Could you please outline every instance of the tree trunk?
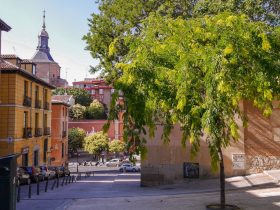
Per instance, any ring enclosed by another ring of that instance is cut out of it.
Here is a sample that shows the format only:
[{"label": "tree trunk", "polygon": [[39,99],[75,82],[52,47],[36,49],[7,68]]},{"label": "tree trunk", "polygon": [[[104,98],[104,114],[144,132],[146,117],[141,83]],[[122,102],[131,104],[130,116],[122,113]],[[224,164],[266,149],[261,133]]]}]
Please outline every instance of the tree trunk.
[{"label": "tree trunk", "polygon": [[218,150],[220,158],[220,204],[222,209],[225,209],[225,202],[226,204],[225,197],[225,176],[224,167],[223,154],[220,146],[218,149]]}]

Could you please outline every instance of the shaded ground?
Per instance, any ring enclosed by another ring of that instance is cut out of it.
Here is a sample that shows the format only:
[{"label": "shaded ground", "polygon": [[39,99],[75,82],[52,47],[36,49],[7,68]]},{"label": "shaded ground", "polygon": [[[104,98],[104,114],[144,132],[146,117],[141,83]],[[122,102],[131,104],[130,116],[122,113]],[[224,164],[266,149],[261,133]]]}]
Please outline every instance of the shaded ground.
[{"label": "shaded ground", "polygon": [[[139,210],[168,209],[183,209],[198,210],[205,209],[205,205],[211,203],[219,202],[219,183],[217,179],[207,179],[186,180],[178,184],[155,187],[140,187],[140,174],[134,173],[121,174],[113,170],[108,171],[99,171],[93,176],[86,179],[79,180],[78,182],[32,197],[32,199],[26,198],[16,205],[18,210],[33,209],[43,210],[48,209],[62,210],[64,209],[71,210],[82,209],[80,210],[93,209],[99,210],[114,209],[124,210],[133,209]],[[243,209],[250,210],[262,210],[267,209],[272,210],[280,209],[280,189],[277,180],[266,174],[257,174],[245,177],[236,177],[227,179],[227,202],[233,204],[237,205]]]}]

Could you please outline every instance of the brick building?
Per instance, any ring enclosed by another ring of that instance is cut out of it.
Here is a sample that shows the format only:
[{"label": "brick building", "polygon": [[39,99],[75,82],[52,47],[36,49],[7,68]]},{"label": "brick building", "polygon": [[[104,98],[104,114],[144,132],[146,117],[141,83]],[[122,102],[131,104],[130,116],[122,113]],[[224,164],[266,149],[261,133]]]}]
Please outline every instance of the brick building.
[{"label": "brick building", "polygon": [[102,103],[108,108],[110,107],[111,99],[111,95],[114,91],[113,87],[109,85],[107,85],[103,79],[85,78],[84,81],[81,81],[73,82],[73,87],[80,88],[82,88],[88,91],[91,96],[93,100],[96,99]]},{"label": "brick building", "polygon": [[44,12],[43,19],[43,24],[42,29],[39,36],[38,37],[38,45],[35,53],[33,57],[31,58],[32,62],[36,63],[37,67],[36,76],[40,78],[54,86],[59,87],[64,87],[68,86],[68,82],[60,77],[60,70],[61,68],[57,62],[56,63],[50,53],[50,49],[48,44],[49,36],[46,30],[45,19],[45,14]]},{"label": "brick building", "polygon": [[[239,126],[239,142],[233,143],[227,148],[223,150],[226,176],[231,176],[242,175],[261,172],[265,170],[280,169],[280,109],[279,102],[275,101],[272,114],[269,118],[265,118],[260,111],[247,101],[242,101],[240,106],[248,118],[248,127],[243,128],[241,120],[236,119]],[[163,144],[161,138],[162,132],[162,128],[159,124],[154,140],[147,137],[147,154],[146,159],[142,160],[141,171],[141,179],[142,185],[148,186],[172,183],[177,180],[183,180],[185,171],[183,167],[184,163],[195,163],[199,165],[199,173],[200,177],[219,176],[211,171],[211,162],[207,143],[202,139],[199,152],[194,160],[190,159],[190,146],[188,143],[184,149],[181,145],[181,130],[177,124],[172,131],[170,137],[170,144]]]},{"label": "brick building", "polygon": [[[68,104],[69,99],[65,99],[67,97],[61,96],[53,96],[52,99],[52,133],[51,138],[52,136],[51,145],[51,153],[50,155],[52,160],[51,165],[55,165],[58,166],[62,165],[66,165],[68,161],[68,128],[69,106],[70,108],[69,102]],[[71,98],[71,96],[68,96],[68,98]]]},{"label": "brick building", "polygon": [[36,166],[49,163],[48,153],[50,146],[50,130],[51,108],[50,104],[51,98],[51,90],[55,87],[37,77],[34,73],[36,72],[36,65],[30,61],[21,59],[15,55],[2,55],[3,62],[1,64],[0,93],[0,111],[1,115],[0,120],[0,156],[4,156],[10,154],[17,153],[22,155],[17,160],[19,166],[35,165]]}]

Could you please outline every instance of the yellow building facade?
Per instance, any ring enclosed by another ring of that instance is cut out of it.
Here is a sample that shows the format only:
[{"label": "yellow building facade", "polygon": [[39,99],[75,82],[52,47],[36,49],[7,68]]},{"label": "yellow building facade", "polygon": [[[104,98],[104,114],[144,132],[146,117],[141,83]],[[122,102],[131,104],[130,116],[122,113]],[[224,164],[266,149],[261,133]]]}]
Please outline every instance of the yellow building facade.
[{"label": "yellow building facade", "polygon": [[51,141],[50,137],[51,133],[51,91],[54,87],[35,76],[36,70],[36,65],[28,60],[22,60],[14,55],[1,55],[4,62],[1,66],[0,87],[0,156],[4,156],[15,153],[21,154],[18,160],[18,166],[35,166],[48,164]]}]

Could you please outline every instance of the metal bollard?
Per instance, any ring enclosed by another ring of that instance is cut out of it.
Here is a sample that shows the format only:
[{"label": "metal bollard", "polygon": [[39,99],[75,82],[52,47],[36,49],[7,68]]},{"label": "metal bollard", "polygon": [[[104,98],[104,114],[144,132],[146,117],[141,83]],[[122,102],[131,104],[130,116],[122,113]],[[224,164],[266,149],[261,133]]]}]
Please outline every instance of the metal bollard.
[{"label": "metal bollard", "polygon": [[62,181],[61,187],[62,185],[63,187],[65,180],[65,176]]},{"label": "metal bollard", "polygon": [[18,179],[17,185],[18,189],[17,194],[17,202],[20,202],[20,193],[21,189],[20,184],[20,179]]},{"label": "metal bollard", "polygon": [[67,182],[67,177],[65,175],[64,179],[66,179],[65,185],[67,185],[68,181]]},{"label": "metal bollard", "polygon": [[71,182],[71,176],[69,174],[68,179],[68,184],[72,183]]},{"label": "metal bollard", "polygon": [[56,184],[57,180],[55,179],[52,186],[51,190],[53,190]]},{"label": "metal bollard", "polygon": [[72,184],[74,181],[74,175],[72,175]]},{"label": "metal bollard", "polygon": [[28,179],[28,198],[31,198],[31,181],[32,180]]},{"label": "metal bollard", "polygon": [[45,192],[47,192],[48,186],[49,178],[48,176],[46,181],[45,188]]},{"label": "metal bollard", "polygon": [[39,188],[40,190],[39,186],[40,188],[39,183],[39,178],[38,176],[36,180],[37,188],[37,195],[39,195]]},{"label": "metal bollard", "polygon": [[59,174],[57,177],[57,186],[56,186],[58,189],[59,185]]}]

